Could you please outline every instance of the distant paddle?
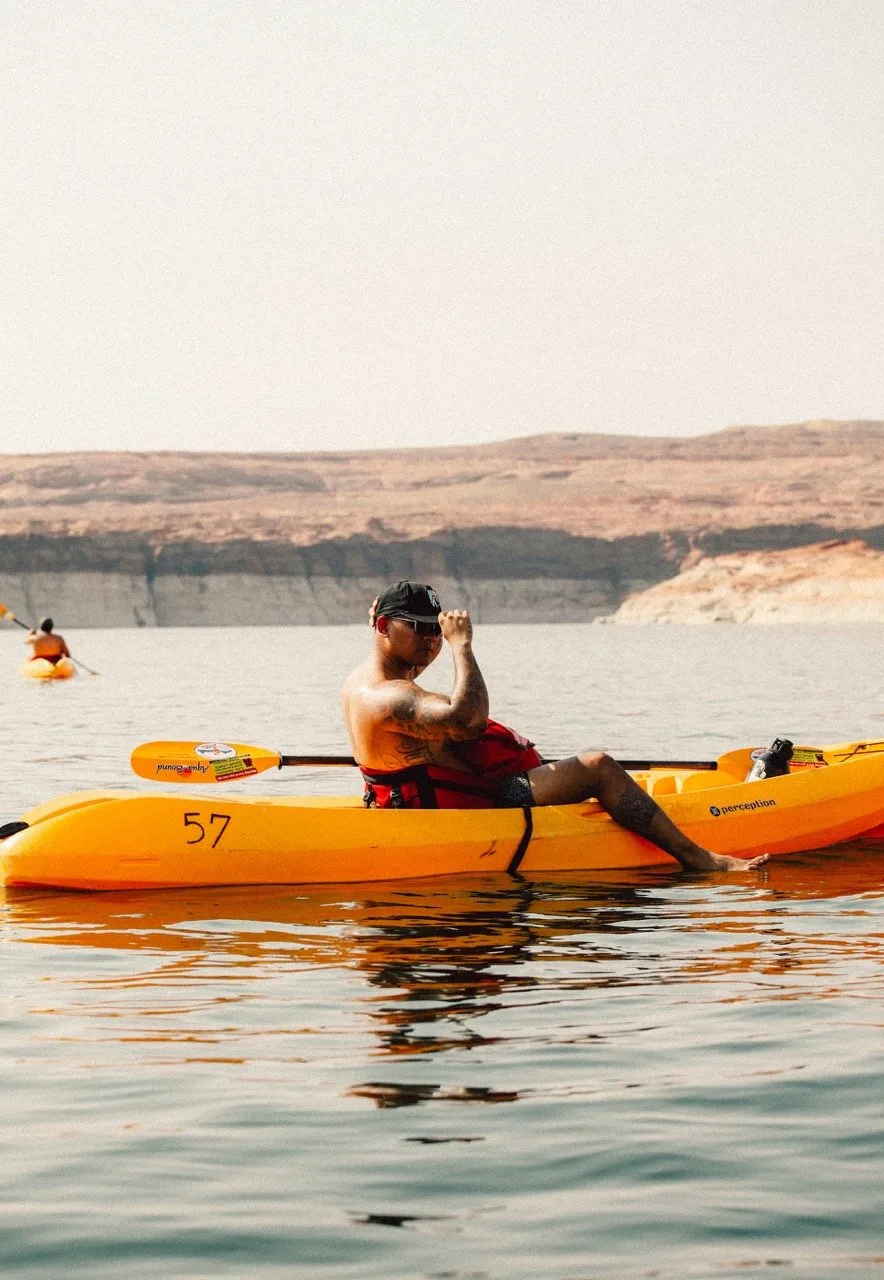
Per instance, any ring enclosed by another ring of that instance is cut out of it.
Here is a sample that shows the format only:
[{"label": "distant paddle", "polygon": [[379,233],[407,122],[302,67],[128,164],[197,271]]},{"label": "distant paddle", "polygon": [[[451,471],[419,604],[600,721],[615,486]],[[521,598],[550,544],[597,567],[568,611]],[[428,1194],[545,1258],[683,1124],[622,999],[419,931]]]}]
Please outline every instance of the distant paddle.
[{"label": "distant paddle", "polygon": [[[0,603],[0,619],[6,619],[27,630],[33,630],[27,624],[21,620],[6,606]],[[97,677],[100,673],[90,668],[71,654],[70,659],[76,666],[81,668],[89,674]]]},{"label": "distant paddle", "polygon": [[[133,750],[130,760],[132,769],[138,776],[155,781],[194,783],[218,783],[252,777],[271,769],[286,767],[356,767],[357,763],[352,756],[334,755],[293,755],[281,753],[259,746],[213,741],[155,741],[138,746]],[[637,770],[656,768],[681,768],[697,770],[715,770],[718,766],[716,761],[640,761],[620,761],[626,769]]]}]

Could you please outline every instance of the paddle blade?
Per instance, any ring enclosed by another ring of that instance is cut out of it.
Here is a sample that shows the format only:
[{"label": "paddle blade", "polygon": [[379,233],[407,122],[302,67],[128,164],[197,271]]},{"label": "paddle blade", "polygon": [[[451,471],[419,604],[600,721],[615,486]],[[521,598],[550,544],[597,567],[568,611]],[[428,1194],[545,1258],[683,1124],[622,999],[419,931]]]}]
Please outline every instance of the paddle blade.
[{"label": "paddle blade", "polygon": [[139,776],[153,781],[190,784],[227,782],[254,776],[267,770],[279,767],[280,755],[264,748],[225,742],[208,742],[157,741],[137,746],[130,757],[131,768]]},{"label": "paddle blade", "polygon": [[9,608],[2,604],[0,604],[0,619],[4,619],[28,630],[27,624],[22,622]]}]

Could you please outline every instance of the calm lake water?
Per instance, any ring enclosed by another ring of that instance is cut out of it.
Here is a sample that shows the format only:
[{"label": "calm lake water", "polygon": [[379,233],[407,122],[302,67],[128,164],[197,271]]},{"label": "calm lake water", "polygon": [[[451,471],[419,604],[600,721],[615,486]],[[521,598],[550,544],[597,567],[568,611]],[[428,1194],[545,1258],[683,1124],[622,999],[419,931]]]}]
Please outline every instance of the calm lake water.
[{"label": "calm lake water", "polygon": [[[346,1280],[609,1280],[616,1277],[884,1276],[882,1213],[881,981],[884,849],[856,846],[779,861],[750,876],[697,879],[660,871],[543,879],[428,880],[303,891],[293,888],[82,895],[18,890],[3,902],[3,1086],[0,1095],[0,1272],[21,1277],[340,1277]],[[806,744],[884,735],[884,630],[860,629],[485,627],[475,646],[492,691],[492,714],[531,735],[548,755],[594,746],[627,756],[704,756],[786,735]],[[18,679],[22,633],[0,633],[4,761],[0,822],[62,792],[98,786],[151,790],[127,770],[132,746],[154,738],[227,738],[293,752],[346,752],[337,688],[369,640],[363,628],[71,631],[73,653],[103,674],[44,686]],[[228,786],[224,793],[356,790],[352,770],[289,770]],[[446,688],[450,671],[444,656],[431,683]]]}]

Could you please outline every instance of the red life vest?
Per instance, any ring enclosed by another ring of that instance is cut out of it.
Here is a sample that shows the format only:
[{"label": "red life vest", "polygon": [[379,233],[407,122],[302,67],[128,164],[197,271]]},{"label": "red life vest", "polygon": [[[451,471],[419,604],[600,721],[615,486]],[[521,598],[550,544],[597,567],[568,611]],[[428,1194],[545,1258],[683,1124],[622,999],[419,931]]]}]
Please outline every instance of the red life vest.
[{"label": "red life vest", "polygon": [[490,719],[481,737],[473,742],[449,744],[449,749],[465,762],[464,770],[431,765],[418,765],[391,772],[379,772],[360,767],[366,783],[364,802],[368,808],[496,808],[497,784],[506,777],[535,768],[543,762],[529,739]]}]

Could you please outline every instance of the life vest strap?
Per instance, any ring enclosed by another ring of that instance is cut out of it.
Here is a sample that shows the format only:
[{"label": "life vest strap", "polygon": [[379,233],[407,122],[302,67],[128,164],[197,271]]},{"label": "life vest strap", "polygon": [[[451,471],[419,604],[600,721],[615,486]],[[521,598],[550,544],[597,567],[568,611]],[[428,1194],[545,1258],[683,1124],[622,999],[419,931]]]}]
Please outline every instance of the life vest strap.
[{"label": "life vest strap", "polygon": [[485,799],[493,801],[497,793],[497,787],[493,781],[485,782],[478,778],[474,779],[465,771],[458,771],[438,766],[417,765],[394,771],[379,772],[359,767],[366,784],[365,802],[367,807],[373,807],[376,798],[375,787],[390,788],[392,807],[404,807],[401,790],[404,785],[411,784],[416,788],[421,808],[439,808],[436,789]]},{"label": "life vest strap", "polygon": [[434,786],[425,766],[417,765],[400,770],[387,772],[369,771],[359,766],[366,784],[364,800],[366,807],[372,807],[375,803],[375,786],[389,787],[391,792],[392,807],[398,808],[406,807],[401,790],[402,786],[412,782],[417,790],[421,808],[438,808]]},{"label": "life vest strap", "polygon": [[[478,808],[497,807],[500,802],[498,791],[502,782],[514,774],[531,770],[543,762],[530,741],[496,721],[489,720],[479,740],[451,745],[458,759],[463,759],[463,767],[449,767],[432,764],[418,764],[391,771],[377,771],[359,766],[366,783],[364,802],[367,807]],[[458,803],[458,796],[470,797],[472,802]]]}]

